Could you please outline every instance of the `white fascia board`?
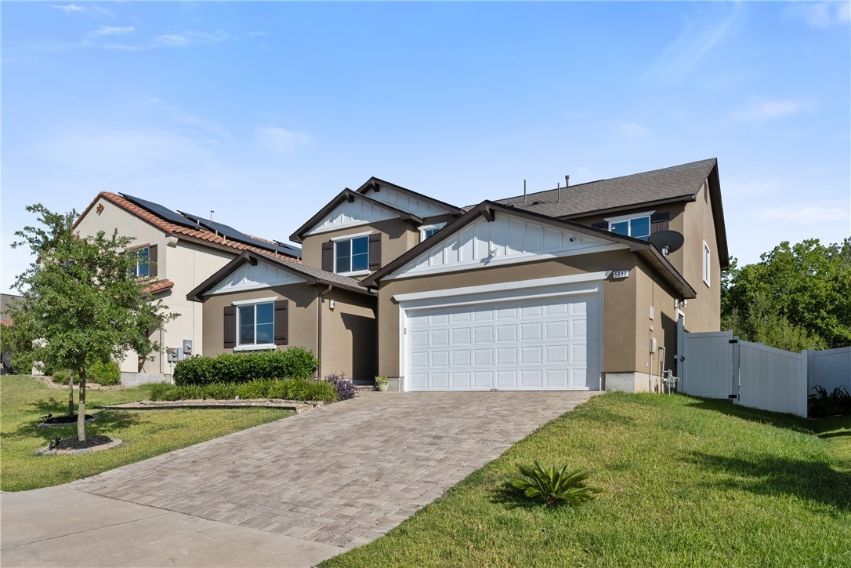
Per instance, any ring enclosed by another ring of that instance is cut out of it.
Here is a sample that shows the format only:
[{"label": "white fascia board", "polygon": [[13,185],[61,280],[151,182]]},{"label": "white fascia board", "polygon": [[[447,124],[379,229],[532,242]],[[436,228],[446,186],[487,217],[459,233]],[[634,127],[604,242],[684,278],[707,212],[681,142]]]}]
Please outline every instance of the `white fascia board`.
[{"label": "white fascia board", "polygon": [[549,253],[545,253],[528,256],[501,257],[495,257],[485,263],[486,258],[477,262],[435,267],[427,269],[417,270],[402,274],[396,273],[385,276],[381,280],[392,280],[439,274],[444,273],[470,270],[508,265],[520,263],[526,263],[557,258],[622,250],[630,250],[628,245],[617,243],[613,243],[582,249]]},{"label": "white fascia board", "polygon": [[599,271],[599,272],[526,280],[476,286],[471,286],[448,289],[433,290],[422,292],[395,295],[392,299],[396,302],[401,303],[440,298],[517,290],[535,288],[541,288],[599,281],[605,280],[609,276],[611,271]]}]

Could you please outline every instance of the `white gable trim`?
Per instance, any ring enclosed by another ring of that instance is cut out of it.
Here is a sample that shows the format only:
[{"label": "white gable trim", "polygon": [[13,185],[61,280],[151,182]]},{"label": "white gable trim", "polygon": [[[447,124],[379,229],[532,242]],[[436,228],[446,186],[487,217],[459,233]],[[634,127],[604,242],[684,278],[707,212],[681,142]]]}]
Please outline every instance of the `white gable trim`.
[{"label": "white gable trim", "polygon": [[384,203],[393,207],[413,214],[421,218],[440,215],[454,212],[450,209],[445,207],[441,207],[431,202],[410,194],[382,184],[379,191],[371,190],[368,193],[368,197],[374,200]]},{"label": "white gable trim", "polygon": [[462,287],[394,295],[392,299],[400,304],[422,300],[481,294],[486,293],[512,291],[533,288],[544,288],[569,284],[584,283],[605,280],[610,275],[612,271],[601,271],[590,273],[543,278],[493,284]]},{"label": "white gable trim", "polygon": [[353,201],[343,201],[335,207],[309,230],[303,234],[310,235],[333,231],[346,228],[360,226],[384,220],[396,218],[398,214],[378,204],[372,203],[367,199],[355,197]]},{"label": "white gable trim", "polygon": [[508,212],[499,211],[490,223],[483,216],[429,248],[415,258],[384,278],[388,280],[407,278],[487,267],[492,267],[579,255],[592,254],[617,250],[628,250],[630,246],[598,236],[575,231],[568,227],[558,227],[544,221],[531,220]]},{"label": "white gable trim", "polygon": [[305,279],[281,267],[265,262],[261,259],[254,265],[245,263],[224,277],[202,296],[207,296],[262,289],[283,285],[305,283]]}]

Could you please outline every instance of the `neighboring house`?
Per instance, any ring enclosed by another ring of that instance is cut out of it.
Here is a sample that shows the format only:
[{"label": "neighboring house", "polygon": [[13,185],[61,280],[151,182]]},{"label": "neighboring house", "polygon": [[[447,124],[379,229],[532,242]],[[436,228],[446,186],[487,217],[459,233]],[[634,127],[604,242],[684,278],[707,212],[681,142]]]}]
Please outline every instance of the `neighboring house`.
[{"label": "neighboring house", "polygon": [[[245,254],[190,294],[190,299],[204,301],[205,355],[240,349],[244,326],[247,349],[261,333],[274,336],[279,325],[289,330],[289,344],[314,345],[323,360],[321,373],[351,370],[353,378],[368,379],[375,373],[390,377],[403,390],[617,389],[635,391],[657,388],[662,370],[675,367],[677,319],[682,318],[688,331],[717,331],[720,319],[720,273],[729,264],[716,159],[710,159],[660,170],[566,187],[460,208],[374,177],[355,190],[344,189],[289,237],[303,246],[302,269]],[[364,310],[360,327],[342,325],[339,333],[326,338],[319,322],[334,319],[331,296],[323,296],[323,286],[345,310],[375,308],[377,332],[364,339],[372,323]],[[685,237],[682,247],[665,254],[646,239],[661,230],[675,230]],[[370,341],[377,343],[377,364],[369,365],[367,357],[346,367],[350,354],[365,354]],[[286,300],[287,323],[268,314]],[[245,308],[244,320],[238,310],[259,300],[265,307]],[[260,348],[276,347],[267,341]]]},{"label": "neighboring house", "polygon": [[114,231],[133,240],[128,250],[137,256],[136,276],[148,282],[147,290],[164,303],[168,311],[179,315],[161,330],[154,331],[153,339],[161,345],[161,350],[145,360],[131,352],[120,362],[124,384],[166,380],[170,377],[175,361],[203,351],[202,312],[200,305],[187,300],[187,294],[212,274],[244,252],[265,254],[284,262],[297,264],[301,250],[284,243],[259,238],[238,231],[229,226],[188,213],[176,212],[156,203],[124,194],[100,192],[75,222],[74,230],[83,235],[94,235],[101,230],[110,235]]}]

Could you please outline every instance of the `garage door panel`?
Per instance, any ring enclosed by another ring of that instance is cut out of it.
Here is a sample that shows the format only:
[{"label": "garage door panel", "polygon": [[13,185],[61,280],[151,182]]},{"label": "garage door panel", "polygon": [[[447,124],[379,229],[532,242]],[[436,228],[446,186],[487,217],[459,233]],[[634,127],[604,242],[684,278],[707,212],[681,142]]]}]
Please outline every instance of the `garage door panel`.
[{"label": "garage door panel", "polygon": [[599,317],[589,315],[600,311],[599,297],[591,296],[577,297],[557,296],[413,310],[407,313],[406,326],[408,330],[406,359],[411,378],[406,387],[415,390],[530,390],[598,387],[600,371]]}]

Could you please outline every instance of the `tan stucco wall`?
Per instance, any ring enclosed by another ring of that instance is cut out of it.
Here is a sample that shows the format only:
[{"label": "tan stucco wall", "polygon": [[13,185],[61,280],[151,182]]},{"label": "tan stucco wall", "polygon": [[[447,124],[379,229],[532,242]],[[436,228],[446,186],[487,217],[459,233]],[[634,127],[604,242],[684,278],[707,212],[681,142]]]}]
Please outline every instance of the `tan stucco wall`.
[{"label": "tan stucco wall", "polygon": [[[119,234],[135,238],[130,246],[157,245],[157,279],[168,279],[174,282],[174,288],[155,297],[163,301],[168,312],[177,313],[177,317],[166,324],[162,332],[156,331],[152,338],[161,345],[161,352],[155,354],[143,365],[142,372],[171,374],[172,368],[164,354],[167,347],[181,348],[184,339],[192,340],[194,354],[203,353],[202,312],[201,305],[186,300],[187,293],[236,256],[236,252],[224,251],[201,246],[181,240],[176,242],[159,229],[103,198],[99,199],[80,220],[76,229],[82,235],[93,235],[100,231],[110,234],[117,229]],[[138,372],[137,356],[134,352],[129,352],[120,363],[122,372]],[[97,213],[98,203],[103,205],[103,212]]]},{"label": "tan stucco wall", "polygon": [[604,342],[603,372],[623,372],[639,370],[636,333],[637,324],[636,285],[644,269],[637,265],[635,255],[626,251],[615,251],[601,254],[576,256],[500,267],[484,268],[382,282],[378,298],[379,374],[391,377],[399,376],[399,306],[390,300],[394,295],[415,292],[508,282],[609,270],[629,269],[631,274],[626,279],[604,282],[603,330]]},{"label": "tan stucco wall", "polygon": [[[720,330],[720,284],[721,276],[719,256],[712,209],[707,194],[708,190],[705,184],[694,201],[687,204],[685,210],[685,243],[683,247],[685,262],[683,275],[697,292],[697,297],[688,301],[685,311],[685,327],[690,332],[716,331]],[[711,275],[709,287],[702,281],[702,252],[704,240],[709,245],[711,256]]]},{"label": "tan stucco wall", "polygon": [[[664,368],[672,368],[676,351],[676,295],[653,278],[652,270],[640,258],[638,264],[639,268],[636,272],[636,331],[635,335],[636,371],[650,375],[650,379],[657,378],[661,375],[660,359],[664,356],[665,362]],[[665,349],[651,354],[651,338],[657,339],[657,345]]]},{"label": "tan stucco wall", "polygon": [[224,353],[233,352],[233,348],[224,348],[224,307],[231,305],[233,301],[265,298],[286,299],[291,300],[288,309],[288,345],[277,347],[282,350],[291,347],[301,347],[317,354],[317,297],[320,291],[317,287],[304,284],[292,284],[263,289],[208,296],[202,304],[203,314],[204,356],[214,356]]},{"label": "tan stucco wall", "polygon": [[[375,299],[342,290],[334,289],[324,295],[321,305],[318,297],[325,287],[303,284],[293,284],[256,290],[208,296],[202,304],[205,345],[204,356],[213,356],[228,352],[233,352],[233,348],[225,348],[223,339],[224,325],[223,321],[224,307],[235,301],[265,298],[290,299],[288,310],[288,345],[277,348],[302,347],[321,357],[319,375],[325,376],[331,373],[341,373],[355,379],[372,379],[376,373],[377,348]],[[321,306],[322,312],[322,344],[318,345],[318,310]],[[331,299],[336,303],[334,309],[329,308]]]},{"label": "tan stucco wall", "polygon": [[[322,348],[321,375],[325,376],[332,373],[340,373],[355,379],[372,379],[377,373],[377,350],[376,299],[341,290],[335,289],[325,295],[321,306],[322,312]],[[331,309],[332,299],[336,307]]]},{"label": "tan stucco wall", "polygon": [[322,268],[322,243],[337,237],[373,232],[382,232],[381,249],[381,261],[383,266],[417,244],[419,240],[419,233],[417,228],[411,224],[397,219],[392,219],[365,225],[361,225],[333,231],[325,232],[305,237],[302,244],[302,260],[304,264],[318,268]]}]

